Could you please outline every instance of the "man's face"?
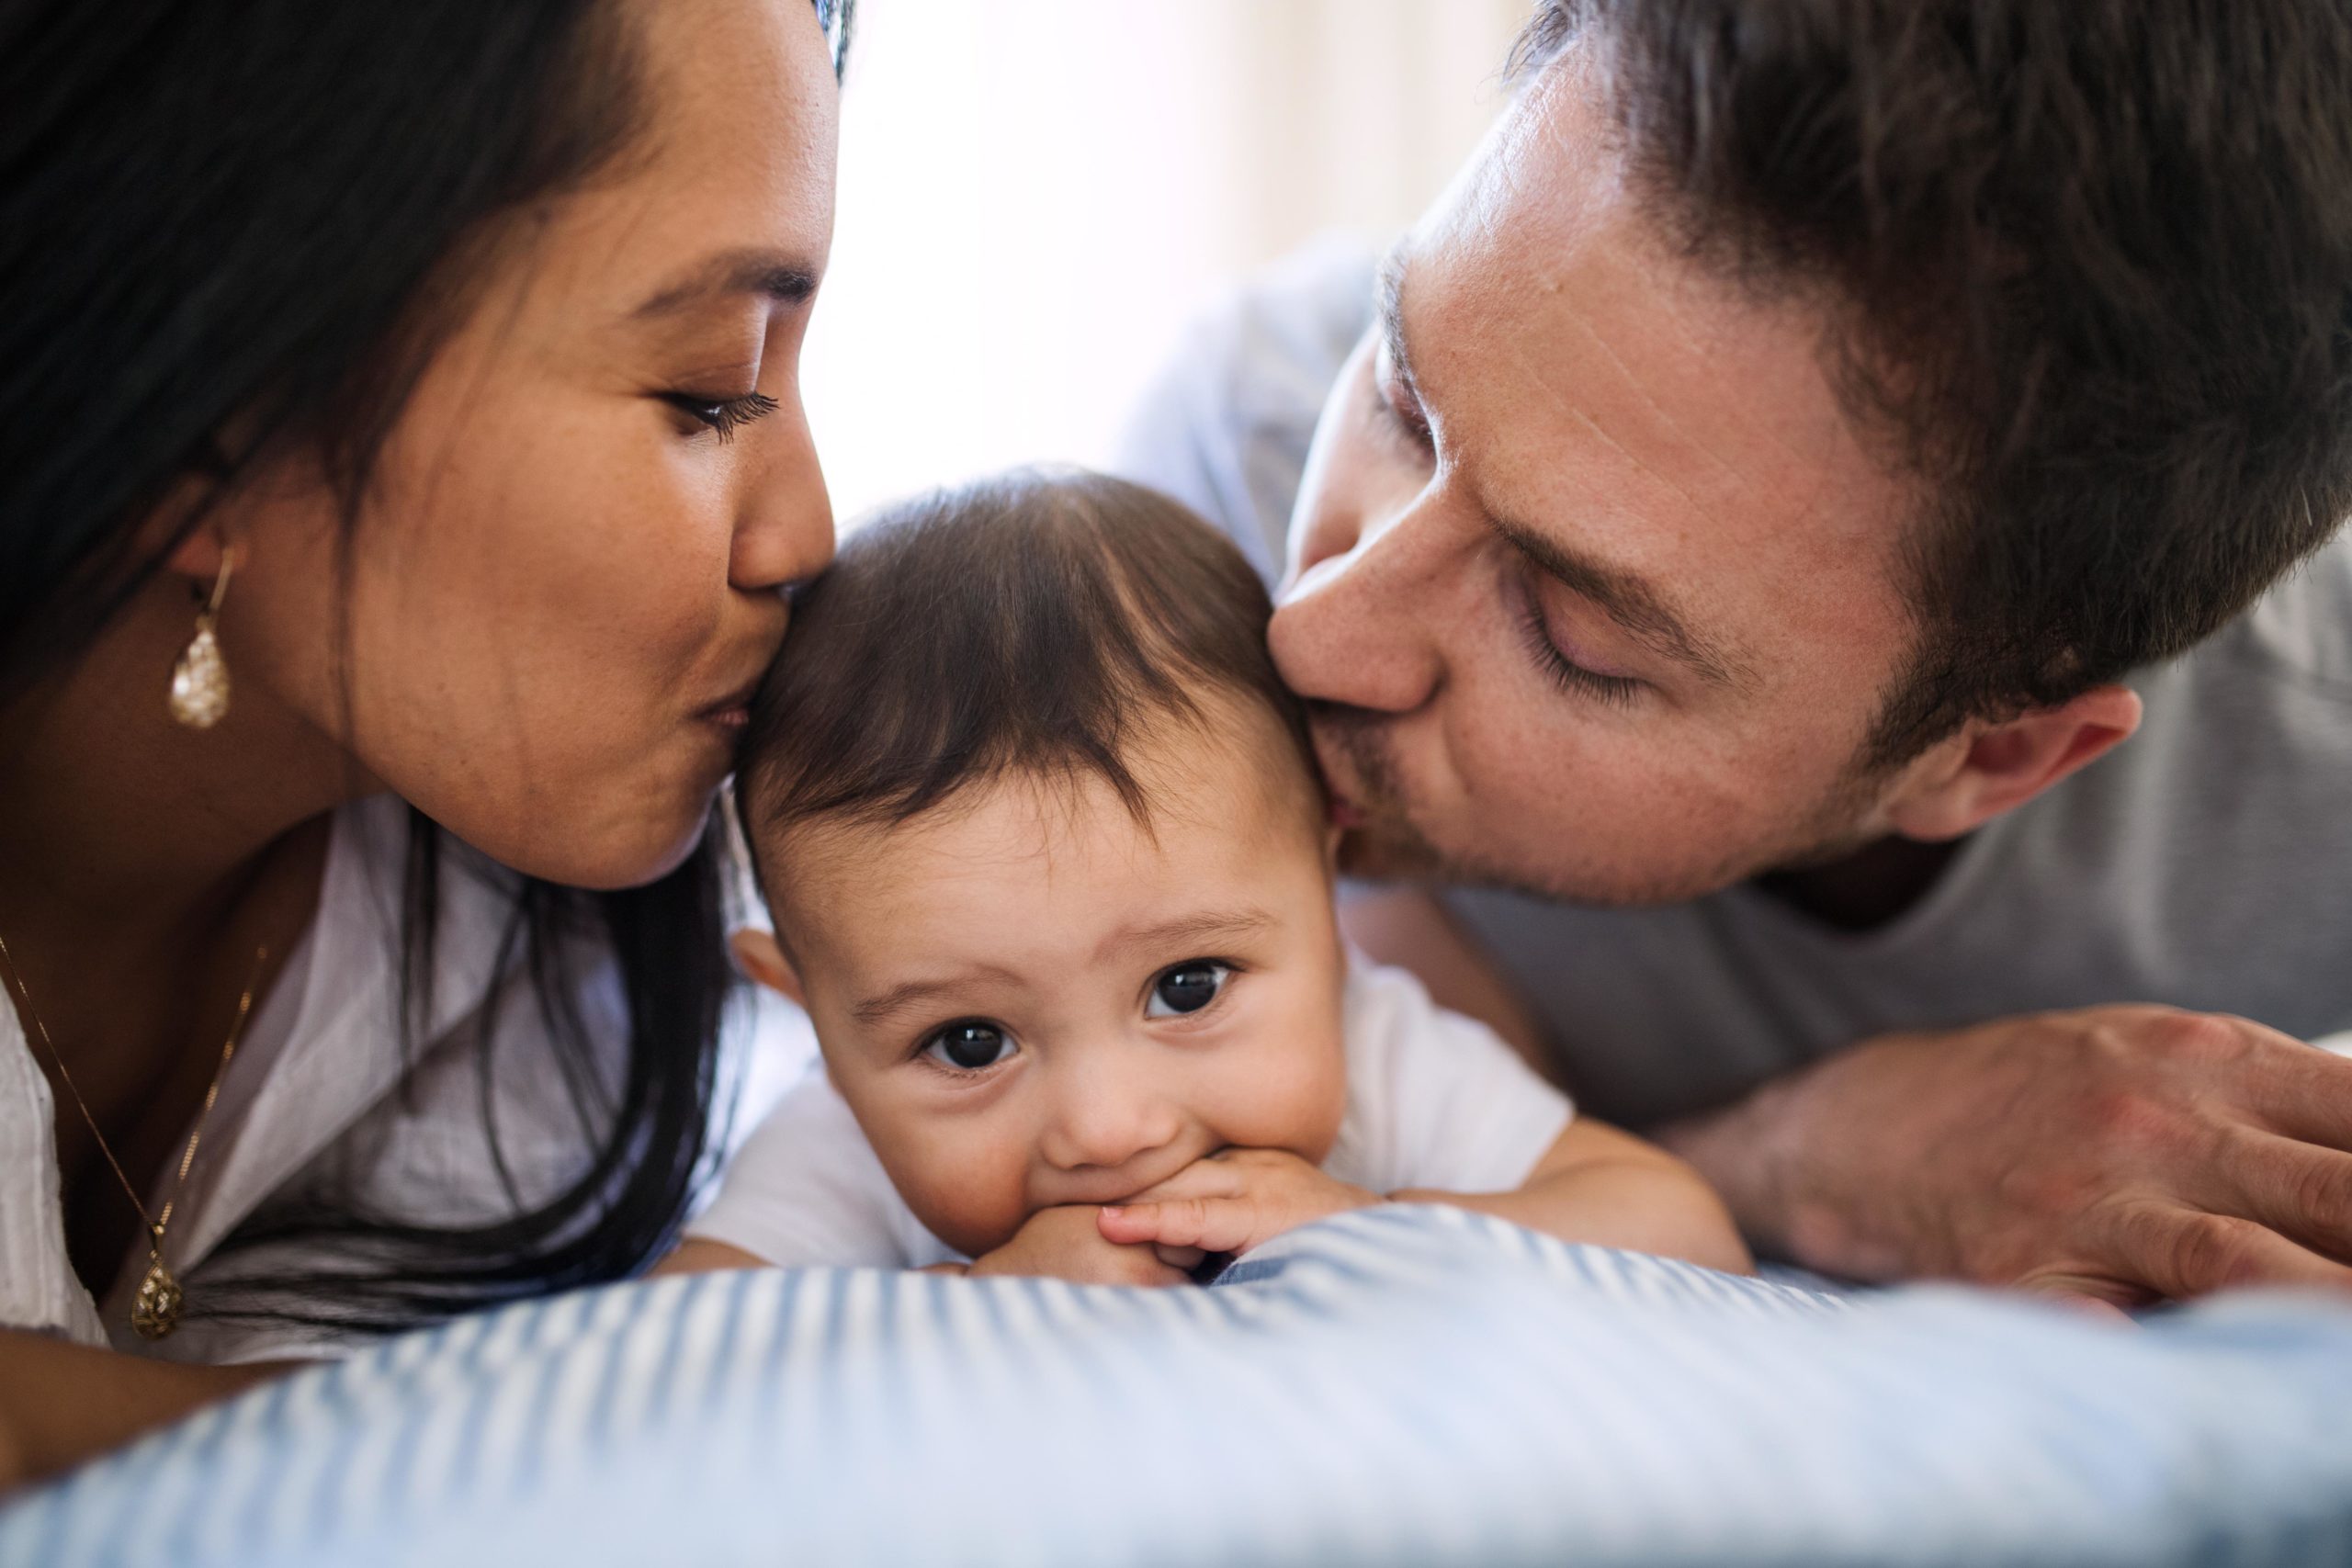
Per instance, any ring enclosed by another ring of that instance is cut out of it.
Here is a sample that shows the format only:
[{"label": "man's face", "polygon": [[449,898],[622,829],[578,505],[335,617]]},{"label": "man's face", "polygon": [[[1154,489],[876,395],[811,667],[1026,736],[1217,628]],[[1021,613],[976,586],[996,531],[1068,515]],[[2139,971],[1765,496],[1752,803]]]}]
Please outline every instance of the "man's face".
[{"label": "man's face", "polygon": [[1532,85],[1463,176],[1388,261],[1382,318],[1349,362],[1322,416],[1292,534],[1294,561],[1270,635],[1283,676],[1316,706],[1316,738],[1348,836],[1343,863],[1368,875],[1439,875],[1609,904],[1683,899],[1873,832],[1876,786],[1856,761],[1916,635],[1900,586],[1902,533],[1917,500],[1851,426],[1822,363],[1825,316],[1806,303],[1753,299],[1675,253],[1628,175],[1586,62],[1570,56]]}]

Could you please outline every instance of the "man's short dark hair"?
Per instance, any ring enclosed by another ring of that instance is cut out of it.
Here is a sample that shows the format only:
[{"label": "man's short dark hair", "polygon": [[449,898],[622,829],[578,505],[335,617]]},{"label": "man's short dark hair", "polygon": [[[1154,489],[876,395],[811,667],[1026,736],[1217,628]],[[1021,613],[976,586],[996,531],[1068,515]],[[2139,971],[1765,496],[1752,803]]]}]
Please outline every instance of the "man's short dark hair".
[{"label": "man's short dark hair", "polygon": [[1924,635],[1871,743],[1876,763],[1904,759],[1970,719],[2054,705],[2207,637],[2329,536],[2352,507],[2352,8],[2337,0],[1544,0],[1513,57],[1521,73],[1589,42],[1635,168],[1670,233],[1697,260],[1767,292],[1818,293],[1835,322],[1826,353],[1850,409],[1884,433],[1938,500],[1912,546],[1912,592]]},{"label": "man's short dark hair", "polygon": [[1131,766],[1137,739],[1170,719],[1197,728],[1204,745],[1232,744],[1226,701],[1260,705],[1289,738],[1305,780],[1317,776],[1302,708],[1282,682],[1265,643],[1271,606],[1265,588],[1238,549],[1184,506],[1151,490],[1096,474],[1027,470],[917,498],[887,511],[851,534],[833,566],[798,597],[784,653],[754,701],[737,789],[744,829],[755,848],[816,818],[891,825],[939,807],[968,785],[1013,774],[1106,782],[1137,819],[1148,820],[1147,792]]}]

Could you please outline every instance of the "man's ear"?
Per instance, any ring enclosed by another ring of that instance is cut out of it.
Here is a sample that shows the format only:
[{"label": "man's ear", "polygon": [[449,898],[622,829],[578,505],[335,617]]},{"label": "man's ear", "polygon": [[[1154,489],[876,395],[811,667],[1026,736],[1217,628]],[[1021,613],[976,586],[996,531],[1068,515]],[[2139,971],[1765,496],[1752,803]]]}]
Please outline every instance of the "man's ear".
[{"label": "man's ear", "polygon": [[1938,763],[1903,784],[1881,808],[1888,826],[1896,833],[1919,840],[1940,841],[1956,838],[2027,802],[2128,739],[2137,728],[2143,713],[2140,696],[2124,686],[2099,685],[2057,707],[2038,710],[1956,737]]},{"label": "man's ear", "polygon": [[806,999],[798,976],[772,932],[755,928],[743,928],[733,932],[728,942],[736,963],[752,978],[805,1009]]}]

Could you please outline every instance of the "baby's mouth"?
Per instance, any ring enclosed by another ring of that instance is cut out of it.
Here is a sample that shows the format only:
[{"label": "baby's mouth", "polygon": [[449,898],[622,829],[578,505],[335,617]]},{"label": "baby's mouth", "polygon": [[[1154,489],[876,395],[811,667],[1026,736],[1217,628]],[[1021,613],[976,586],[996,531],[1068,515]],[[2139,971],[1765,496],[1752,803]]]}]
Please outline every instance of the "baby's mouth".
[{"label": "baby's mouth", "polygon": [[1116,1168],[1091,1168],[1062,1172],[1054,1186],[1051,1206],[1082,1204],[1114,1205],[1134,1200],[1185,1169],[1211,1151],[1205,1148],[1173,1159],[1159,1151],[1138,1156]]}]

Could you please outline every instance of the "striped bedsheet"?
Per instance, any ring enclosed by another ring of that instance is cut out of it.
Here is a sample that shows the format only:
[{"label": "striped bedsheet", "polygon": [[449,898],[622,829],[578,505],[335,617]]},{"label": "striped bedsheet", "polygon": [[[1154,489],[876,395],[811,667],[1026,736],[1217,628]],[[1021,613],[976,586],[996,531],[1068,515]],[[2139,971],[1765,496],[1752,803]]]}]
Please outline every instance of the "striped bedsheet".
[{"label": "striped bedsheet", "polygon": [[835,1269],[724,1274],[611,1288],[511,1309],[395,1341],[220,1407],[0,1512],[0,1564],[286,1564],[1413,1563],[2352,1563],[2352,1310],[2318,1300],[2241,1298],[2120,1328],[1947,1290],[1898,1291],[1852,1302],[1544,1238],[1458,1210],[1386,1207],[1306,1227],[1252,1257],[1214,1288],[1146,1292]]}]

